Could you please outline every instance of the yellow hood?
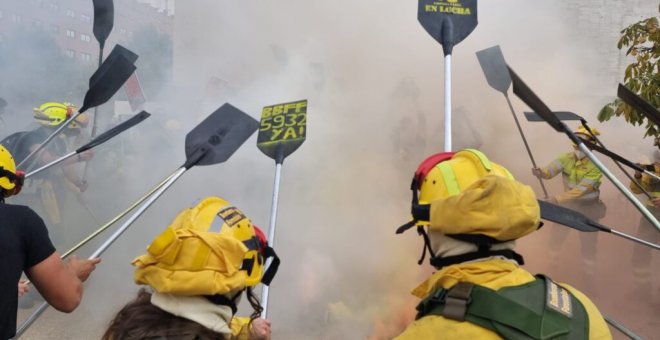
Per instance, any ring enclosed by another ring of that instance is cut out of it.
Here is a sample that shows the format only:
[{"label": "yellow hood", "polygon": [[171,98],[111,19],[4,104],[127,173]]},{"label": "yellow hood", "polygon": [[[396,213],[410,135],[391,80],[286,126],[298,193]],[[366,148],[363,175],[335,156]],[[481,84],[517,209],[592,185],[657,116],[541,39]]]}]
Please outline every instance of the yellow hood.
[{"label": "yellow hood", "polygon": [[501,241],[506,241],[516,239],[535,231],[538,227],[540,222],[540,209],[534,193],[530,187],[514,180],[499,176],[489,175],[477,181],[459,194],[431,202],[429,230],[436,230],[448,235],[457,234],[479,234],[489,236]]},{"label": "yellow hood", "polygon": [[502,287],[509,286],[514,286],[524,284],[534,280],[534,276],[511,261],[502,259],[490,259],[488,260],[457,264],[446,267],[435,273],[429,278],[412,291],[413,295],[420,298],[424,298],[439,287],[448,288],[452,287],[459,282],[470,282],[484,286],[496,290]]}]

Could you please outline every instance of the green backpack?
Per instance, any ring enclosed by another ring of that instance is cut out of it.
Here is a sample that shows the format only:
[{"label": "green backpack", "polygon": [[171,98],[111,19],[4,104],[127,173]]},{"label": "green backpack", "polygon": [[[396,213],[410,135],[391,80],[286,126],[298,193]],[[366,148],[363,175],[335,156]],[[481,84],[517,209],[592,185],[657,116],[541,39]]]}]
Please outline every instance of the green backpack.
[{"label": "green backpack", "polygon": [[589,325],[588,316],[582,303],[567,290],[545,276],[537,275],[536,280],[523,285],[502,288],[496,291],[485,287],[466,282],[462,282],[449,289],[439,288],[418,304],[416,320],[428,315],[436,315],[459,321],[467,321],[493,331],[505,339],[561,339],[580,340],[589,338]]}]

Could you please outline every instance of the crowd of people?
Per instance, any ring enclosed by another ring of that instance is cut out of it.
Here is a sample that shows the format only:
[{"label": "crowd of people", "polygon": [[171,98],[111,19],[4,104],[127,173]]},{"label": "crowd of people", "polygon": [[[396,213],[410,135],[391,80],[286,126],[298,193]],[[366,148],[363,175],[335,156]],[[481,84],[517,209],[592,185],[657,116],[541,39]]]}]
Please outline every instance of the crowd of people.
[{"label": "crowd of people", "polygon": [[[420,164],[413,177],[412,221],[398,229],[397,234],[414,227],[424,240],[421,263],[427,253],[436,271],[412,292],[420,300],[416,318],[396,339],[540,339],[559,338],[582,339],[609,339],[611,335],[602,315],[590,299],[569,284],[557,282],[547,275],[534,275],[523,268],[523,256],[515,251],[516,240],[534,232],[542,226],[539,203],[532,188],[516,180],[511,172],[475,148],[432,155]],[[117,313],[101,336],[103,340],[141,339],[271,339],[271,322],[261,317],[263,309],[253,287],[270,283],[277,266],[265,267],[267,257],[274,255],[261,231],[238,209],[222,198],[208,197],[179,213],[165,230],[152,241],[144,255],[135,258],[135,283],[146,286]],[[62,177],[38,177],[39,199],[28,204],[42,204],[47,215],[46,222],[29,206],[4,202],[19,194],[25,185],[24,174],[15,167],[76,110],[68,103],[47,102],[34,110],[34,117],[41,125],[38,129],[10,136],[0,147],[0,217],[3,236],[0,240],[0,267],[5,274],[0,278],[0,338],[9,339],[15,335],[18,299],[33,286],[50,305],[63,312],[72,312],[79,304],[83,295],[83,283],[101,262],[101,258],[82,260],[73,256],[62,260],[49,235],[62,232],[52,182],[69,181],[82,192],[87,185],[69,165],[91,159],[91,152],[59,166]],[[575,145],[574,151],[561,155],[546,167],[531,169],[535,176],[546,179],[562,174],[565,191],[545,199],[581,212],[597,222],[605,215],[605,208],[599,196],[602,173]],[[46,164],[68,150],[67,138],[76,137],[87,124],[87,117],[80,116],[36,158],[35,165]],[[660,181],[648,174],[636,173],[630,188],[640,194],[640,188],[653,194],[647,205],[656,216],[660,208]],[[647,248],[635,247],[634,278],[641,287],[650,287],[650,253]],[[581,238],[584,273],[592,276],[597,243],[594,233]],[[564,239],[571,235],[566,229],[556,229],[551,240],[552,258],[556,259]],[[638,234],[649,240],[658,240],[656,231],[642,217]],[[237,317],[239,302],[244,295],[253,309],[249,317]],[[599,131],[580,128],[575,132],[579,137],[595,142]],[[652,163],[654,174],[660,174],[660,161]],[[21,278],[24,273],[30,283]]]}]

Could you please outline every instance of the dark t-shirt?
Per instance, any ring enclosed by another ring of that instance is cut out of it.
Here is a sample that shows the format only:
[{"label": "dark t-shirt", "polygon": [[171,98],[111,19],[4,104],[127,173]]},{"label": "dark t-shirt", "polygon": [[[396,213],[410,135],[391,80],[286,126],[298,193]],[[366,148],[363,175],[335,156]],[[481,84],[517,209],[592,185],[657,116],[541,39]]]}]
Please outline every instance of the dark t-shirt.
[{"label": "dark t-shirt", "polygon": [[[14,150],[10,150],[17,164],[30,154],[30,149],[33,145],[40,144],[48,138],[55,130],[49,127],[42,126],[26,133],[21,137]],[[66,143],[62,138],[62,134],[61,134],[46,145],[46,150],[54,156],[60,156],[65,154],[67,150]]]},{"label": "dark t-shirt", "polygon": [[22,272],[41,262],[53,254],[55,250],[48,236],[48,232],[43,221],[33,210],[25,206],[0,203],[0,339],[8,339],[14,336],[16,329],[16,322],[18,298],[18,292],[17,285]]}]

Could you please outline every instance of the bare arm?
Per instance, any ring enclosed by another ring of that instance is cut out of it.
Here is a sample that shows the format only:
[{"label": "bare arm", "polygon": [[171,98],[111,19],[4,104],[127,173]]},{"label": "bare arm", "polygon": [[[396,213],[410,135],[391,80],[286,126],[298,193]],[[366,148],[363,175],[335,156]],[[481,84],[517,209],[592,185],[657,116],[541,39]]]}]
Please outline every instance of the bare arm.
[{"label": "bare arm", "polygon": [[82,283],[94,269],[96,264],[100,262],[100,259],[88,260],[79,260],[73,256],[67,265],[61,260],[58,252],[55,252],[46,259],[26,270],[26,273],[37,289],[51,306],[60,311],[69,313],[73,311],[79,304],[81,300],[83,291]]}]

